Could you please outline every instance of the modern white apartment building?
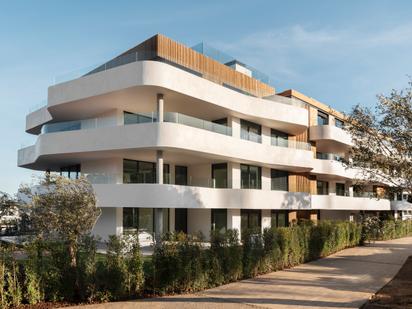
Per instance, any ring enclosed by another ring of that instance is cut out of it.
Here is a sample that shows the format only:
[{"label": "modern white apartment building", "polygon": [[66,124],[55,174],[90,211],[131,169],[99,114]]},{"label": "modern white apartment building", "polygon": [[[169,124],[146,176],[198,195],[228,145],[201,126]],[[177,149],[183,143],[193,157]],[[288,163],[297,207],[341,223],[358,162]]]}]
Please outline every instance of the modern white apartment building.
[{"label": "modern white apartment building", "polygon": [[379,186],[371,187],[370,197],[356,191],[353,181],[357,171],[346,169],[338,159],[348,155],[352,140],[343,129],[345,119],[342,114],[315,100],[293,90],[276,93],[264,74],[204,44],[189,48],[162,35],[156,35],[101,66],[77,78],[49,86],[47,105],[27,115],[25,132],[38,135],[36,143],[18,151],[18,165],[29,169],[59,172],[70,177],[86,176],[93,184],[102,213],[93,231],[104,238],[111,234],[120,234],[130,229],[158,233],[168,231],[201,232],[207,237],[212,229],[241,229],[253,227],[283,226],[301,218],[316,220],[329,219],[355,219],[360,211],[388,211],[412,209],[407,201],[390,201],[379,197],[383,189]]}]

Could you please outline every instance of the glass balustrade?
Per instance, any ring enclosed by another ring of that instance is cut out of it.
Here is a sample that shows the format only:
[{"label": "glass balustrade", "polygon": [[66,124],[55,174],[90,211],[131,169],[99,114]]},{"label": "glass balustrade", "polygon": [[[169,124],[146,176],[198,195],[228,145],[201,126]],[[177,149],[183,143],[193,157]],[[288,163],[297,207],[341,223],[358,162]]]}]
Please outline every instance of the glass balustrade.
[{"label": "glass balustrade", "polygon": [[286,140],[282,138],[274,137],[272,137],[271,140],[271,145],[274,146],[291,148],[305,150],[311,150],[311,145],[310,143],[297,141],[291,140]]}]

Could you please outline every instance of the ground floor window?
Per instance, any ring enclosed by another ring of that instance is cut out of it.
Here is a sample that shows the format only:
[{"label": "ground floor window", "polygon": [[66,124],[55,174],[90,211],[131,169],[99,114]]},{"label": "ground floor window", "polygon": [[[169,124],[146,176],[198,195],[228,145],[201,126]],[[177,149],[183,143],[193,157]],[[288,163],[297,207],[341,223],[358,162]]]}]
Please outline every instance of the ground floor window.
[{"label": "ground floor window", "polygon": [[67,166],[60,168],[60,175],[67,178],[72,179],[78,179],[80,175],[81,171],[81,165],[79,164],[75,165]]},{"label": "ground floor window", "polygon": [[176,209],[175,210],[175,231],[178,232],[182,232],[187,234],[187,210],[186,208],[182,209],[178,208]]},{"label": "ground floor window", "polygon": [[212,224],[211,229],[214,231],[218,231],[222,233],[226,232],[227,228],[227,209],[212,209],[211,212],[211,218]]},{"label": "ground floor window", "polygon": [[252,229],[260,229],[261,227],[261,210],[253,210],[248,209],[244,210],[241,210],[241,231],[244,232],[245,230]]},{"label": "ground floor window", "polygon": [[288,225],[288,211],[280,210],[272,210],[271,213],[271,227],[287,227]]},{"label": "ground floor window", "polygon": [[[153,208],[123,208],[123,229],[127,232],[146,232],[152,234],[155,230],[155,222],[154,218],[155,212]],[[169,230],[169,209],[163,209],[162,215],[163,217],[163,231],[166,232]]]}]

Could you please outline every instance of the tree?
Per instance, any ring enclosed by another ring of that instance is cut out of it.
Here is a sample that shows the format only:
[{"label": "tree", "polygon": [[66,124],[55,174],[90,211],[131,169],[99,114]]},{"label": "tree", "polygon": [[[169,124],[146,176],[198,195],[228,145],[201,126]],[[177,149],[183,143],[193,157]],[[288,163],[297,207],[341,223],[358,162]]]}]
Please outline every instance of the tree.
[{"label": "tree", "polygon": [[34,230],[39,238],[44,239],[56,239],[66,242],[71,265],[71,267],[77,268],[77,246],[81,237],[90,233],[96,221],[100,214],[100,210],[96,206],[96,199],[93,188],[87,179],[82,177],[79,179],[74,180],[58,176],[48,175],[41,179],[39,185],[32,188],[23,188],[22,191],[29,195],[29,207],[31,211],[31,218]]},{"label": "tree", "polygon": [[388,191],[399,192],[405,191],[412,195],[412,84],[410,81],[408,87],[400,91],[394,90],[388,95],[377,95],[378,101],[374,109],[364,107],[357,105],[353,108],[348,118],[348,124],[346,128],[352,137],[354,145],[350,154],[352,161],[348,163],[350,167],[356,168],[361,172],[361,176],[366,182],[373,183],[385,183],[389,187]]},{"label": "tree", "polygon": [[21,218],[19,214],[19,204],[17,200],[9,195],[9,194],[0,191],[0,224],[4,224],[8,226],[8,227],[12,226],[16,228],[19,223]]}]

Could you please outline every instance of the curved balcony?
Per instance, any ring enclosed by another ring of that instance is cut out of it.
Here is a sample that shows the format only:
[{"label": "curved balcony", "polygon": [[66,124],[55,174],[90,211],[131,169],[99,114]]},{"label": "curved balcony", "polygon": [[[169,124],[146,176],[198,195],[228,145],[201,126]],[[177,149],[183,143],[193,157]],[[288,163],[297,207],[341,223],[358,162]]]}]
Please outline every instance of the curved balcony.
[{"label": "curved balcony", "polygon": [[43,124],[48,122],[52,120],[52,117],[47,108],[47,106],[44,106],[40,108],[29,113],[26,117],[26,132],[28,133],[35,134],[39,134],[42,126]]},{"label": "curved balcony", "polygon": [[260,209],[310,209],[310,195],[306,193],[296,193],[280,191],[259,190],[247,189],[221,189],[173,185],[145,184],[96,184],[94,185],[99,207],[138,207],[161,208],[205,208]]},{"label": "curved balcony", "polygon": [[352,197],[332,195],[312,195],[312,209],[329,210],[363,210],[380,211],[384,211],[391,210],[391,204],[389,200],[385,199],[380,199],[364,197]]},{"label": "curved balcony", "polygon": [[345,179],[352,179],[362,176],[358,175],[357,171],[353,169],[345,167],[343,163],[339,161],[333,160],[313,159],[313,169],[310,173],[329,176],[336,176]]},{"label": "curved balcony", "polygon": [[316,125],[309,128],[310,132],[309,137],[311,141],[316,141],[317,151],[321,152],[340,153],[347,151],[349,147],[353,146],[352,140],[350,136],[347,132],[342,129],[335,126],[329,125]]},{"label": "curved balcony", "polygon": [[[127,150],[151,150],[162,149],[190,153],[211,158],[232,161],[239,161],[254,164],[270,166],[274,168],[289,168],[296,171],[310,171],[313,153],[311,151],[298,149],[253,143],[249,141],[226,135],[230,132],[223,130],[222,126],[210,127],[203,129],[178,123],[145,123],[89,129],[79,129],[77,125],[76,131],[68,131],[43,134],[38,137],[35,145],[19,150],[18,165],[35,169],[49,168],[53,160],[66,159],[81,160],[91,155],[95,158],[107,155],[107,153],[121,155]],[[62,126],[66,129],[74,127],[66,126]]]},{"label": "curved balcony", "polygon": [[209,113],[230,115],[262,124],[293,135],[303,132],[308,126],[308,112],[305,108],[287,104],[279,100],[267,100],[246,95],[227,88],[166,63],[154,61],[139,61],[120,66],[49,87],[48,107],[56,119],[66,117],[77,118],[79,114],[87,117],[115,108],[125,110],[135,107],[137,101],[147,110],[153,110],[157,93],[163,93],[165,97],[165,105],[170,110],[179,110],[185,113],[185,109],[198,113],[197,117],[201,117],[201,114]]},{"label": "curved balcony", "polygon": [[399,211],[403,211],[412,210],[412,204],[405,200],[401,200],[403,201],[391,201],[391,209],[394,210]]}]

